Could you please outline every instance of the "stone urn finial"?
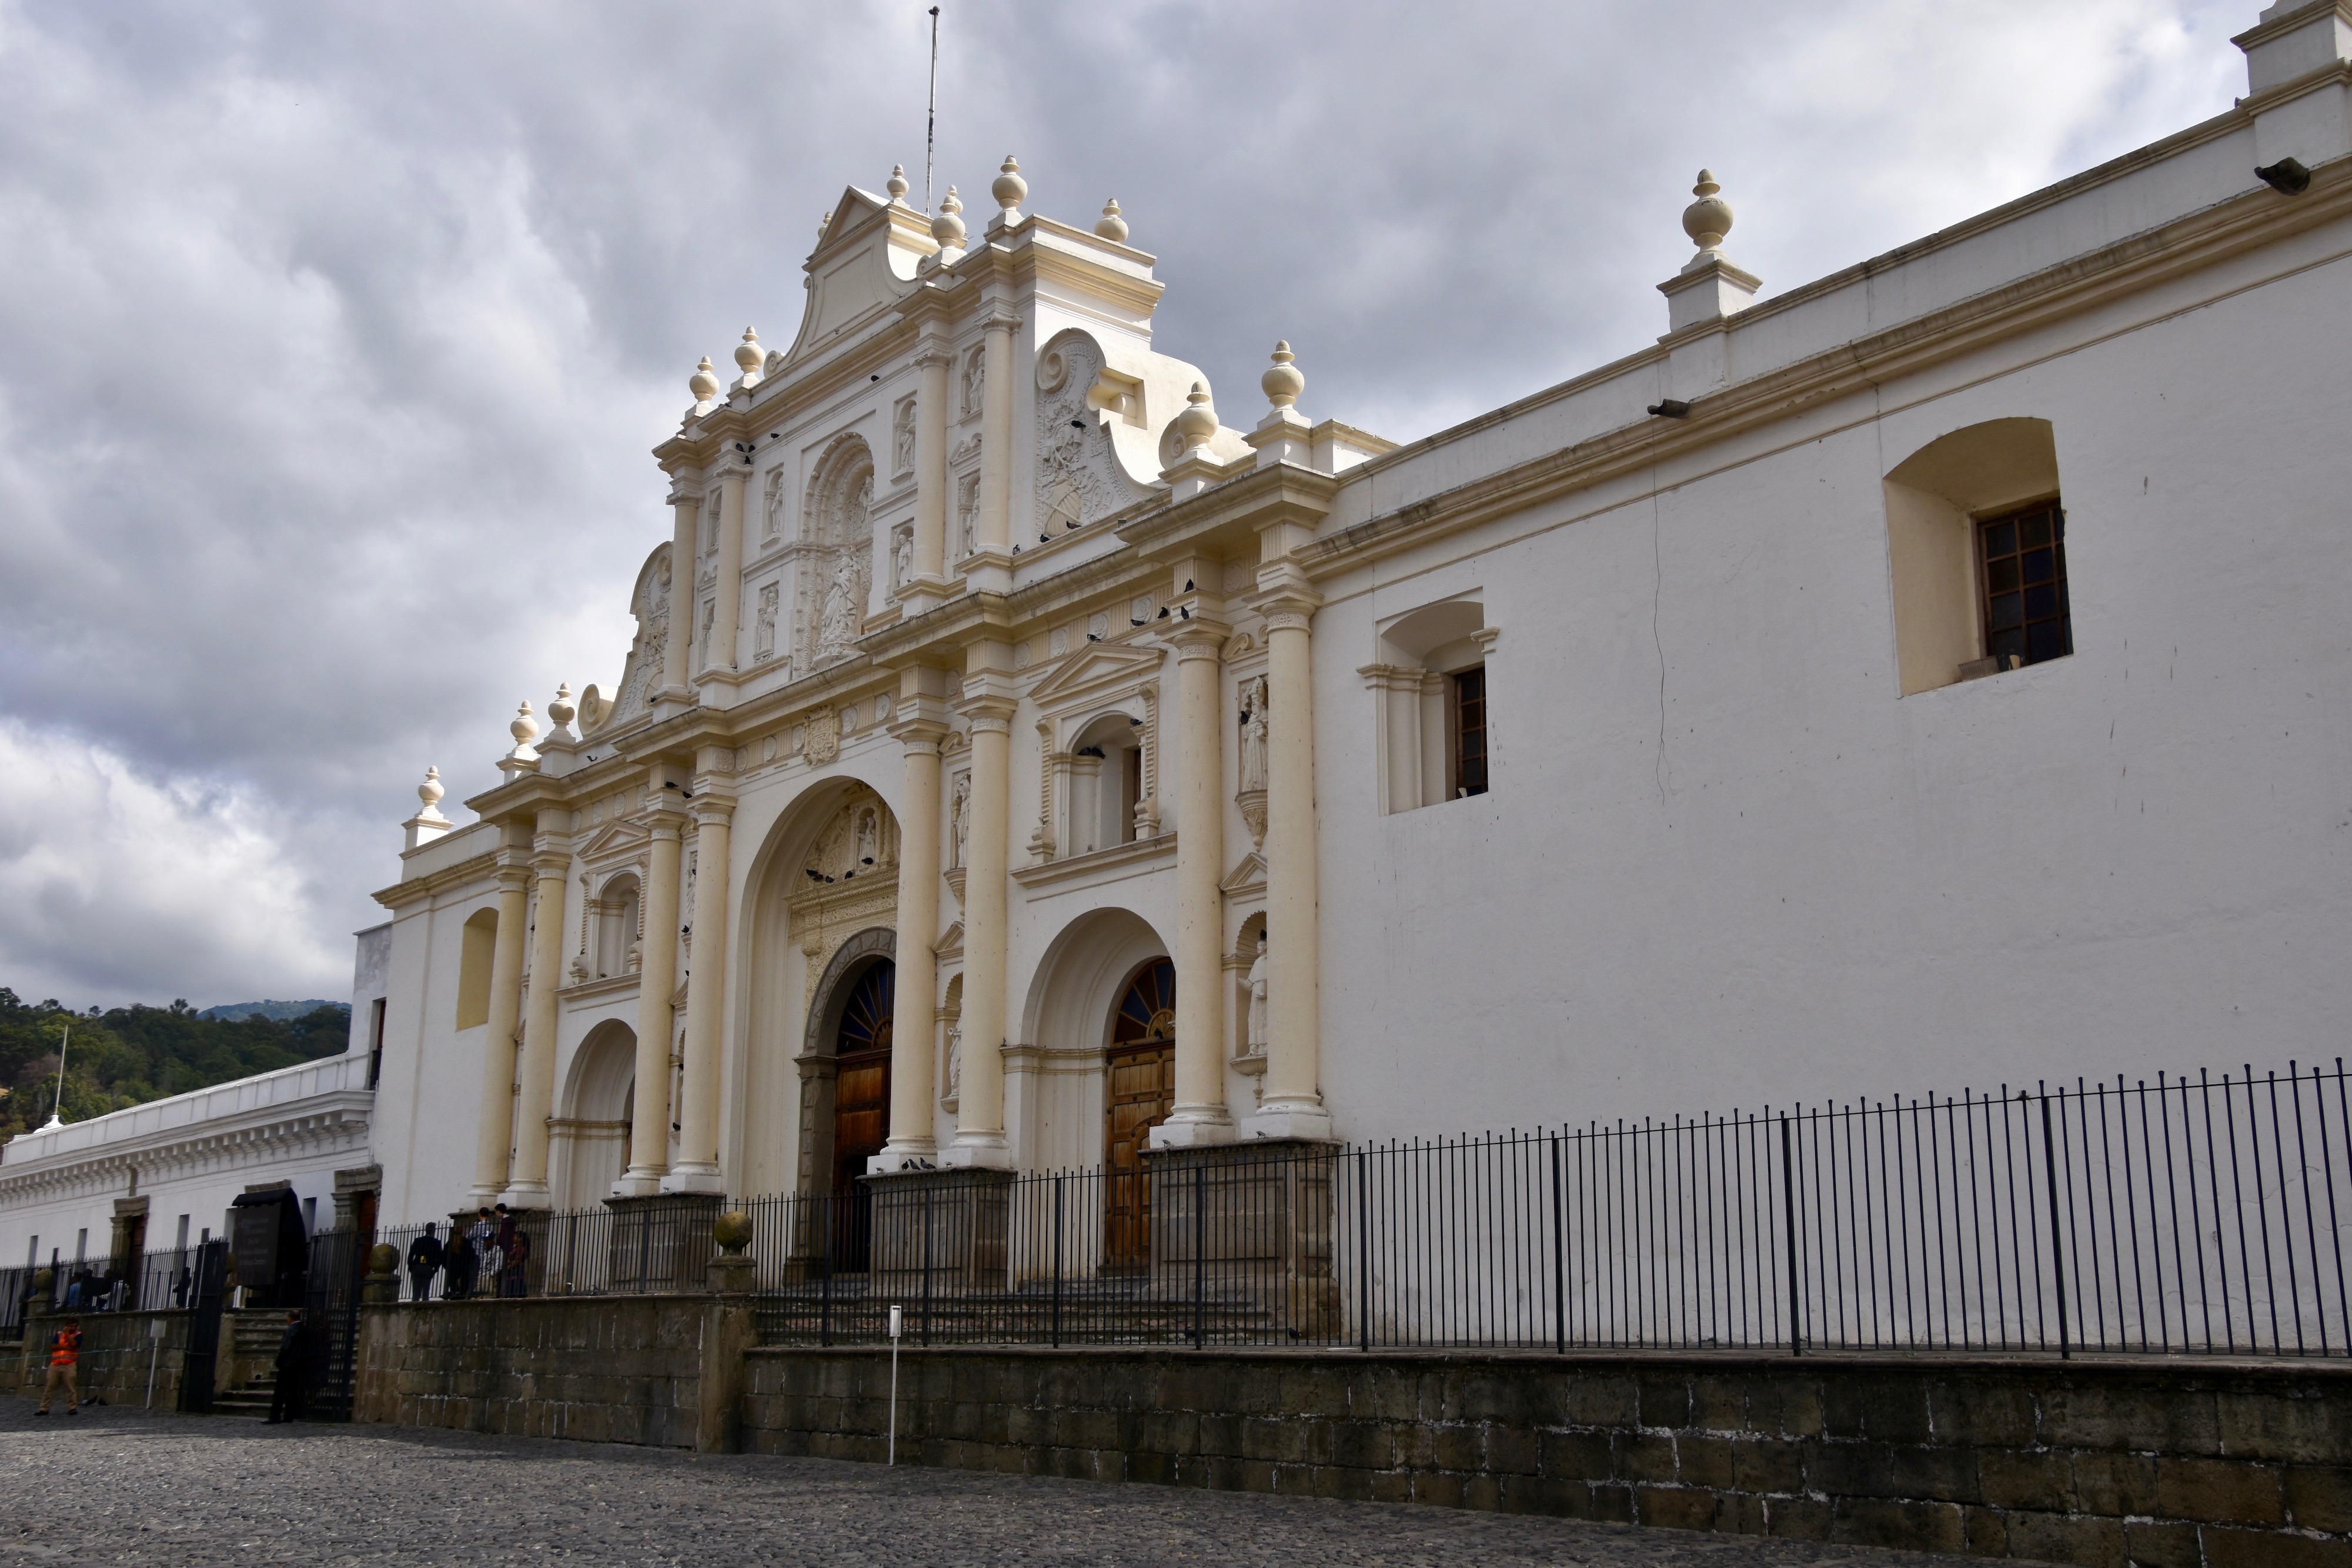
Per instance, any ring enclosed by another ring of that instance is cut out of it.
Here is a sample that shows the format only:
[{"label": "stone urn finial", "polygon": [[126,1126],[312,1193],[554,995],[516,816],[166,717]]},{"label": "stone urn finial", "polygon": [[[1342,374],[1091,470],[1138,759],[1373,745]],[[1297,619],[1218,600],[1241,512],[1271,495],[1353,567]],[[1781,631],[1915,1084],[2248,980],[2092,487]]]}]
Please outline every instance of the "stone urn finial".
[{"label": "stone urn finial", "polygon": [[509,758],[517,760],[534,760],[538,756],[533,742],[541,731],[530,704],[525,701],[519,705],[517,716],[509,727],[516,744]]},{"label": "stone urn finial", "polygon": [[561,683],[555,697],[548,706],[547,715],[558,733],[568,733],[572,720],[578,712],[568,683]]},{"label": "stone urn finial", "polygon": [[1718,251],[1733,225],[1734,215],[1730,204],[1719,196],[1721,187],[1709,170],[1701,169],[1693,191],[1697,199],[1685,208],[1682,220],[1686,235],[1696,243],[1702,256]]},{"label": "stone urn finial", "polygon": [[1020,173],[1017,159],[1008,154],[990,189],[1003,210],[1002,220],[1009,227],[1017,225],[1022,220],[1020,208],[1028,192],[1028,184]]},{"label": "stone urn finial", "polygon": [[1099,236],[1116,243],[1125,244],[1131,230],[1123,216],[1116,196],[1108,201],[1095,227],[1095,233]]},{"label": "stone urn finial", "polygon": [[1177,414],[1174,423],[1184,444],[1183,456],[1208,455],[1208,445],[1219,428],[1219,420],[1211,403],[1211,393],[1205,382],[1195,381],[1187,395],[1188,406]]},{"label": "stone urn finial", "polygon": [[967,228],[961,214],[963,209],[955,186],[951,184],[940,205],[939,214],[931,223],[932,236],[944,251],[961,252],[964,247],[967,236]]},{"label": "stone urn finial", "polygon": [[1277,410],[1294,407],[1304,390],[1305,377],[1295,366],[1295,357],[1286,340],[1277,341],[1272,355],[1272,365],[1261,377],[1261,385],[1271,404]]},{"label": "stone urn finial", "polygon": [[706,408],[716,400],[721,385],[713,370],[711,360],[706,355],[701,358],[698,368],[689,379],[689,388],[698,410]]},{"label": "stone urn finial", "polygon": [[436,766],[428,766],[424,780],[418,787],[416,792],[422,803],[421,816],[430,817],[437,815],[438,801],[446,796],[446,788],[441,781]]},{"label": "stone urn finial", "polygon": [[754,329],[748,325],[741,340],[734,350],[733,357],[743,377],[749,380],[756,380],[764,362],[765,354]]},{"label": "stone urn finial", "polygon": [[893,204],[903,206],[910,187],[906,176],[903,164],[894,164],[891,174],[886,184],[886,190]]}]

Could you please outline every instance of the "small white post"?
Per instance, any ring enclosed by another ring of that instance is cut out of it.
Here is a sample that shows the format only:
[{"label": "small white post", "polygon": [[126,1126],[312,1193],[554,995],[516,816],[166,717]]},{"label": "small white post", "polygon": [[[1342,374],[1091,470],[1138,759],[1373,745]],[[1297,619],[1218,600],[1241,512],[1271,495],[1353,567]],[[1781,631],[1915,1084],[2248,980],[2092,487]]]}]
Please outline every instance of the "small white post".
[{"label": "small white post", "polygon": [[895,1467],[895,1434],[899,1341],[903,1331],[903,1311],[901,1305],[892,1304],[888,1309],[887,1331],[892,1348],[890,1397],[887,1467]]},{"label": "small white post", "polygon": [[150,1318],[148,1329],[151,1344],[151,1366],[146,1393],[145,1408],[152,1409],[153,1390],[161,1343],[166,1333],[166,1321],[161,1314]]}]

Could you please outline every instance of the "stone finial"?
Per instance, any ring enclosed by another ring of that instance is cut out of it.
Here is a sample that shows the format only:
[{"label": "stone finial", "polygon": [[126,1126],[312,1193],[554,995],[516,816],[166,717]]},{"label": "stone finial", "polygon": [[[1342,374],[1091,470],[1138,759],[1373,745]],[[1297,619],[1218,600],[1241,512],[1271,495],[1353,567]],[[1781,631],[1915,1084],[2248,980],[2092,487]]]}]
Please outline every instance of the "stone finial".
[{"label": "stone finial", "polygon": [[828,232],[833,213],[829,209],[821,214],[816,227],[817,241],[821,245]]},{"label": "stone finial", "polygon": [[894,164],[891,174],[886,184],[886,190],[893,204],[903,205],[910,187],[906,176],[903,164]]},{"label": "stone finial", "polygon": [[1124,219],[1118,200],[1114,196],[1108,201],[1093,231],[1099,236],[1116,243],[1125,244],[1129,235],[1129,226]]},{"label": "stone finial", "polygon": [[960,256],[964,247],[967,236],[966,224],[961,215],[963,209],[955,186],[951,184],[940,204],[939,213],[930,225],[933,237],[941,248],[943,260],[953,260],[947,253],[953,252]]},{"label": "stone finial", "polygon": [[519,761],[536,761],[538,754],[532,743],[540,733],[540,727],[527,700],[519,705],[516,717],[508,727],[516,743],[514,748],[509,755],[509,759]]},{"label": "stone finial", "polygon": [[747,326],[741,340],[734,350],[733,358],[747,383],[759,380],[765,355],[753,327]]},{"label": "stone finial", "polygon": [[553,726],[552,735],[569,737],[571,723],[578,712],[568,683],[561,683],[555,699],[548,706],[547,715]]},{"label": "stone finial", "polygon": [[704,412],[716,401],[720,390],[720,383],[713,369],[711,360],[706,355],[701,358],[698,369],[689,379],[689,390],[695,400],[697,412]]},{"label": "stone finial", "polygon": [[1211,403],[1211,392],[1205,382],[1195,381],[1187,395],[1187,407],[1178,413],[1174,423],[1184,443],[1183,457],[1207,457],[1209,444],[1220,427],[1220,422]]},{"label": "stone finial", "polygon": [[1022,220],[1020,207],[1027,193],[1028,184],[1021,175],[1016,159],[1009,153],[991,188],[992,193],[1003,210],[1002,220],[1007,227],[1017,225]]},{"label": "stone finial", "polygon": [[1286,409],[1295,405],[1304,390],[1305,377],[1295,366],[1295,358],[1286,340],[1277,341],[1272,355],[1272,365],[1261,377],[1261,384],[1270,403],[1276,409]]},{"label": "stone finial", "polygon": [[1701,169],[1692,193],[1698,198],[1686,207],[1681,220],[1685,232],[1697,246],[1700,258],[1717,253],[1733,225],[1734,215],[1729,204],[1719,197],[1721,187],[1709,170]]},{"label": "stone finial", "polygon": [[438,803],[446,792],[436,767],[428,767],[425,779],[416,791],[421,803],[419,810],[402,826],[405,833],[404,851],[412,851],[438,839],[452,830],[453,825],[438,810]]},{"label": "stone finial", "polygon": [[418,817],[427,821],[439,820],[438,802],[446,796],[446,788],[441,781],[436,766],[428,766],[424,780],[418,787],[416,792],[421,802]]}]

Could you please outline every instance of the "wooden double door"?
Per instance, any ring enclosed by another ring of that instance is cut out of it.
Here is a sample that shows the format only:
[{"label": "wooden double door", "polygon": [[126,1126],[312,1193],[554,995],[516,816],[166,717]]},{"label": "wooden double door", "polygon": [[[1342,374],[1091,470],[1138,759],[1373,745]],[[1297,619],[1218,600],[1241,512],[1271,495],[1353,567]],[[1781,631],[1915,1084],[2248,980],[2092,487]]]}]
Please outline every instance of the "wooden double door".
[{"label": "wooden double door", "polygon": [[890,1092],[890,1061],[894,1020],[895,964],[885,958],[872,965],[854,981],[836,1031],[830,1254],[835,1272],[865,1272],[870,1268],[873,1227],[871,1194],[861,1180],[870,1157],[881,1152],[887,1139]]},{"label": "wooden double door", "polygon": [[1172,963],[1162,958],[1139,969],[1124,990],[1114,1021],[1106,1065],[1105,1243],[1106,1265],[1112,1270],[1136,1270],[1148,1265],[1150,1254],[1150,1191],[1143,1157],[1150,1129],[1165,1120],[1172,1108],[1174,1089],[1175,996]]}]

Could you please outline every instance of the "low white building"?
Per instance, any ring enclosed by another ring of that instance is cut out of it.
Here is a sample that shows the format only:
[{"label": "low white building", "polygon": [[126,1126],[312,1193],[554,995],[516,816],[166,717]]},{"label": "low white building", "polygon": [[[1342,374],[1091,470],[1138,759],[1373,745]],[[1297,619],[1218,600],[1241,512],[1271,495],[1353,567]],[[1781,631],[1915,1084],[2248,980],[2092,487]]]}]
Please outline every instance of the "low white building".
[{"label": "low white building", "polygon": [[2345,790],[2352,743],[2344,371],[2352,352],[2352,13],[2329,1],[2273,5],[2246,35],[2251,93],[2214,120],[1848,270],[1770,297],[1730,256],[1731,209],[1703,173],[1656,344],[1403,448],[1319,415],[1291,354],[1222,395],[1150,335],[1161,284],[1122,214],[1075,226],[1035,214],[1009,159],[984,225],[850,188],[808,260],[805,317],[783,350],[745,334],[729,385],[704,362],[677,434],[656,449],[673,513],[633,590],[639,631],[620,681],[519,716],[502,779],[453,827],[429,779],[393,885],[373,1136],[385,1218],[413,1223],[482,1201],[569,1208],[634,1195],[835,1190],[869,1171],[1089,1166],[1251,1138],[1368,1139],[1845,1094],[2334,1055],[2351,994]]}]

